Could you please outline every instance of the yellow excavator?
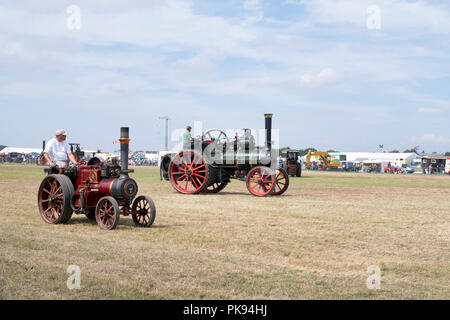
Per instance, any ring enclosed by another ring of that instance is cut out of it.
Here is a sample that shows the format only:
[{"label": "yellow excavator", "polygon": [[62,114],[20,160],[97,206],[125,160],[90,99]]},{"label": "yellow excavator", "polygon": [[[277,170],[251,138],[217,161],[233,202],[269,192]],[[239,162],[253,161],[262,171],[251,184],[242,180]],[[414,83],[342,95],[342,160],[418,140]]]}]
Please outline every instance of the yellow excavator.
[{"label": "yellow excavator", "polygon": [[320,157],[322,161],[322,167],[318,169],[324,170],[337,169],[338,169],[340,165],[340,161],[330,161],[330,157],[328,152],[321,151],[317,151],[313,152],[314,151],[309,150],[306,159],[306,167],[311,170],[311,157],[313,156]]}]

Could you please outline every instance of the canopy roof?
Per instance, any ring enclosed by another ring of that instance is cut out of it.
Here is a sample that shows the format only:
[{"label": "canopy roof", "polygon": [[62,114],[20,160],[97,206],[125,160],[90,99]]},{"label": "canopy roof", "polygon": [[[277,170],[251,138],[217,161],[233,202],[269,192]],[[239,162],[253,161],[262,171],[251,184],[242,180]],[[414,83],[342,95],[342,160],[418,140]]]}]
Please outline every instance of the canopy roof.
[{"label": "canopy roof", "polygon": [[13,153],[28,154],[35,153],[40,154],[42,151],[42,149],[34,148],[23,148],[9,147],[5,147],[0,151],[0,155],[3,155]]}]

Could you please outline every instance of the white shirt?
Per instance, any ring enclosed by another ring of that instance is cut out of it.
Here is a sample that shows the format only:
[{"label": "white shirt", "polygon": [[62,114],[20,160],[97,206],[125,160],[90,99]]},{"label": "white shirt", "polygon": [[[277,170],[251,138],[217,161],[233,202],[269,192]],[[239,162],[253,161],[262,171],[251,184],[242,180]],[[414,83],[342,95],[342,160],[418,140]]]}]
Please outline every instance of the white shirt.
[{"label": "white shirt", "polygon": [[46,152],[49,156],[52,161],[53,162],[62,161],[66,161],[69,159],[68,158],[67,154],[71,152],[69,145],[66,141],[59,142],[55,139],[57,138],[51,138],[47,143],[44,152]]}]

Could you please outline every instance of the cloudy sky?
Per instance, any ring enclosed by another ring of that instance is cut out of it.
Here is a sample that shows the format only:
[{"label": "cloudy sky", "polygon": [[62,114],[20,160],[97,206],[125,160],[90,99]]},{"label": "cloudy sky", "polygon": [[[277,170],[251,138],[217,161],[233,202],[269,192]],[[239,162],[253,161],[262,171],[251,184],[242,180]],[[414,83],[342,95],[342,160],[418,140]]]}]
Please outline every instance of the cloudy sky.
[{"label": "cloudy sky", "polygon": [[[164,121],[157,118],[166,115],[171,117],[171,131],[201,119],[204,128],[260,128],[264,126],[263,113],[274,112],[274,127],[279,129],[280,145],[303,148],[313,146],[319,149],[336,149],[342,151],[375,151],[380,143],[387,149],[406,149],[418,145],[427,152],[450,152],[450,2],[433,0],[257,0],[201,1],[179,0],[50,0],[42,1],[24,0],[0,1],[0,144],[21,147],[40,147],[42,140],[52,137],[56,129],[63,128],[69,132],[69,141],[79,142],[87,149],[113,150],[112,141],[118,137],[120,126],[131,126],[132,149],[162,149],[164,144]],[[80,9],[80,24],[78,29],[76,11],[73,5]]]}]

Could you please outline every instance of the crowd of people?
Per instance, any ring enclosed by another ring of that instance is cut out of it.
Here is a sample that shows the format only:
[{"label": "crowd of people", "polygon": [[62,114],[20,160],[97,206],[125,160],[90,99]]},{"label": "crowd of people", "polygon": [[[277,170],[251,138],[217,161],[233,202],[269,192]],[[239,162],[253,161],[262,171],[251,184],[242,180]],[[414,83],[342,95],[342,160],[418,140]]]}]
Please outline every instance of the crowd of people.
[{"label": "crowd of people", "polygon": [[[14,153],[0,156],[0,163],[6,163],[29,164],[34,164],[38,165],[42,164],[42,156],[38,154],[19,154]],[[135,153],[131,154],[129,160],[129,164],[133,166],[157,166],[158,164],[157,159],[150,159],[146,157],[144,153],[138,152],[140,153]],[[82,160],[90,160],[84,158]]]},{"label": "crowd of people", "polygon": [[445,166],[443,163],[433,166],[431,163],[427,165],[422,165],[422,170],[423,174],[444,174],[445,172]]},{"label": "crowd of people", "polygon": [[146,153],[144,152],[135,152],[131,154],[129,160],[129,164],[133,166],[157,166],[158,164],[158,160],[156,159],[150,159],[146,157]]},{"label": "crowd of people", "polygon": [[15,163],[34,164],[40,164],[41,158],[42,157],[38,154],[26,154],[12,153],[10,154],[0,155],[0,163]]}]

